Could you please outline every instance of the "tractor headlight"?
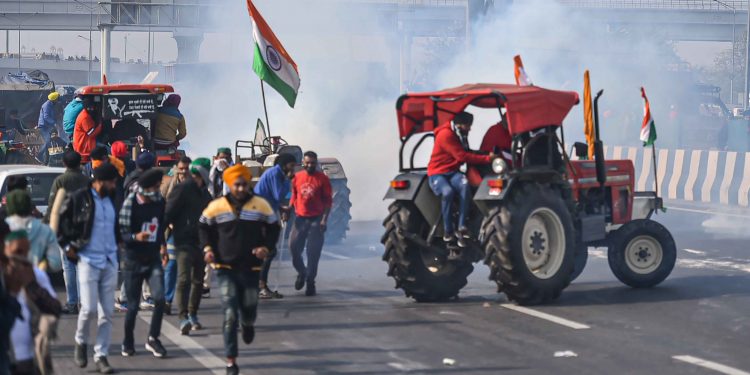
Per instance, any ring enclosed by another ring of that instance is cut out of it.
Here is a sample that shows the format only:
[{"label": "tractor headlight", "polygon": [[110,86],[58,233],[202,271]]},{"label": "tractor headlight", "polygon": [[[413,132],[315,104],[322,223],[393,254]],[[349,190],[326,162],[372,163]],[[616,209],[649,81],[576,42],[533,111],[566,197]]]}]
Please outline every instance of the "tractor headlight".
[{"label": "tractor headlight", "polygon": [[508,166],[506,162],[501,158],[495,158],[492,162],[491,166],[493,173],[500,175],[504,174],[508,170]]}]

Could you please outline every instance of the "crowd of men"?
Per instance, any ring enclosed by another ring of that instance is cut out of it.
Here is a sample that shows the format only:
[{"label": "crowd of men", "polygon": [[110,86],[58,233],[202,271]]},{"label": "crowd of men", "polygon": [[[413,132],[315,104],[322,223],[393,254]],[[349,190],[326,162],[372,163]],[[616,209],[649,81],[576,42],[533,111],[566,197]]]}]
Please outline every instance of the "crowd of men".
[{"label": "crowd of men", "polygon": [[[116,304],[125,314],[120,354],[125,357],[135,356],[139,344],[158,359],[168,355],[160,339],[162,322],[175,304],[179,329],[184,336],[203,328],[198,317],[202,297],[209,295],[213,276],[220,292],[227,374],[238,374],[238,333],[246,345],[252,343],[259,299],[283,297],[268,287],[268,275],[272,259],[277,255],[281,226],[294,210],[296,218],[292,226],[290,248],[297,277],[293,286],[310,297],[316,294],[315,280],[332,198],[330,181],[317,166],[317,155],[310,150],[304,154],[302,171],[294,172],[299,162],[289,155],[278,155],[275,167],[266,170],[254,187],[250,168],[233,163],[230,149],[221,147],[213,158],[183,158],[166,174],[155,166],[155,155],[144,151],[133,164],[122,147],[114,144],[109,148],[94,145],[85,156],[75,150],[65,150],[61,159],[67,171],[54,179],[44,219],[34,208],[23,177],[9,181],[4,205],[0,209],[0,244],[3,248],[0,265],[0,375],[47,374],[54,370],[49,350],[60,314],[77,315],[73,360],[79,367],[86,368],[93,348],[93,362],[99,373],[115,372],[108,361]],[[135,338],[134,330],[137,315],[143,307],[153,309],[147,338]],[[65,282],[65,300],[60,303],[46,273],[62,269]],[[308,263],[301,258],[306,249]],[[96,325],[96,334],[92,338],[92,325]],[[118,286],[118,271],[123,280]]]}]

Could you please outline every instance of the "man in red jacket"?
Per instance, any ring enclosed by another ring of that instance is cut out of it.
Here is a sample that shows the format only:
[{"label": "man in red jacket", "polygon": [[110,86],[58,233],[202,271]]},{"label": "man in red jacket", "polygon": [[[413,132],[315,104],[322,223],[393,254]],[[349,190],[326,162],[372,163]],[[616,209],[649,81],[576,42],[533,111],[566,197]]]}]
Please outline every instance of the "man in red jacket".
[{"label": "man in red jacket", "polygon": [[[435,135],[434,145],[427,171],[430,186],[434,193],[441,197],[441,211],[444,224],[444,242],[450,243],[456,240],[459,247],[467,247],[465,239],[470,238],[470,233],[465,224],[466,214],[468,209],[470,188],[465,174],[460,172],[460,167],[465,163],[476,165],[489,165],[495,156],[492,152],[488,155],[482,155],[471,152],[468,146],[468,135],[473,122],[473,114],[462,112],[455,116],[452,126],[450,122],[440,126],[434,131]],[[456,234],[451,212],[451,206],[457,194],[459,199],[459,209],[458,230]],[[450,257],[454,258],[460,255],[452,251]]]},{"label": "man in red jacket", "polygon": [[[327,176],[317,168],[318,164],[317,155],[314,151],[308,151],[304,154],[303,163],[304,170],[297,173],[293,179],[290,206],[294,208],[296,216],[290,237],[290,251],[292,255],[293,265],[298,274],[295,284],[295,290],[301,290],[307,282],[306,296],[312,296],[316,295],[315,279],[324,241],[324,235],[327,225],[327,221],[332,205],[332,190],[330,182]],[[307,244],[307,255],[308,263],[306,268],[302,258],[302,253],[305,249]]]},{"label": "man in red jacket", "polygon": [[84,109],[78,116],[75,123],[73,142],[73,149],[80,154],[84,164],[89,162],[89,156],[91,152],[96,146],[96,137],[102,132],[102,126],[96,114],[96,107],[92,101],[84,101]]}]

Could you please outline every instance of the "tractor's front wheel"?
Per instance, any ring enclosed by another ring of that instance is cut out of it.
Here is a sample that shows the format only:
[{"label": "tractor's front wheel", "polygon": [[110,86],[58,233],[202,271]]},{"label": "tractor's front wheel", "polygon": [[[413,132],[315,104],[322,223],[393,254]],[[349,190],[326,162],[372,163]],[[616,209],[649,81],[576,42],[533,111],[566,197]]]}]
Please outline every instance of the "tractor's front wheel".
[{"label": "tractor's front wheel", "polygon": [[626,285],[636,288],[645,288],[654,286],[660,283],[668,277],[674,267],[676,260],[676,244],[670,232],[661,224],[653,220],[644,219],[628,222],[611,234],[609,241],[608,260],[610,268],[616,277]]},{"label": "tractor's front wheel", "polygon": [[575,234],[570,213],[558,190],[537,184],[531,183],[520,186],[503,205],[493,209],[485,220],[483,231],[483,245],[486,255],[485,262],[490,268],[490,279],[498,283],[498,290],[504,292],[509,299],[523,305],[541,304],[556,299],[572,280],[576,248]]},{"label": "tractor's front wheel", "polygon": [[435,254],[432,248],[419,245],[417,241],[407,238],[412,237],[423,239],[429,234],[430,227],[416,207],[411,202],[393,202],[389,208],[389,214],[383,223],[385,231],[381,241],[386,248],[382,259],[388,263],[388,276],[393,277],[396,282],[396,287],[404,290],[406,296],[414,298],[418,302],[432,302],[443,301],[457,296],[459,292],[467,283],[467,277],[473,270],[473,265],[466,261],[447,261],[445,254]]}]

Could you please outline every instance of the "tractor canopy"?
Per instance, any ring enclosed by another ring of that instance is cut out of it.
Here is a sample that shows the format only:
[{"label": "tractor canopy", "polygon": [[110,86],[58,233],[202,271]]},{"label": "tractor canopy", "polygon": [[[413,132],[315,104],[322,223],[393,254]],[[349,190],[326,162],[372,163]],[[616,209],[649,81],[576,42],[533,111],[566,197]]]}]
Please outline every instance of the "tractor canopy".
[{"label": "tractor canopy", "polygon": [[520,86],[508,84],[481,84],[468,84],[435,92],[413,93],[402,95],[397,102],[397,112],[400,138],[406,137],[412,134],[432,131],[442,124],[451,121],[456,115],[470,105],[485,108],[505,108],[510,133],[514,135],[535,130],[547,126],[560,126],[572,107],[580,102],[577,92],[550,90],[535,86]]},{"label": "tractor canopy", "polygon": [[115,84],[113,85],[106,85],[86,86],[79,89],[78,94],[88,97],[93,97],[95,103],[101,106],[103,119],[138,119],[155,118],[157,114],[157,108],[161,103],[166,94],[175,92],[171,85],[155,84]]}]

